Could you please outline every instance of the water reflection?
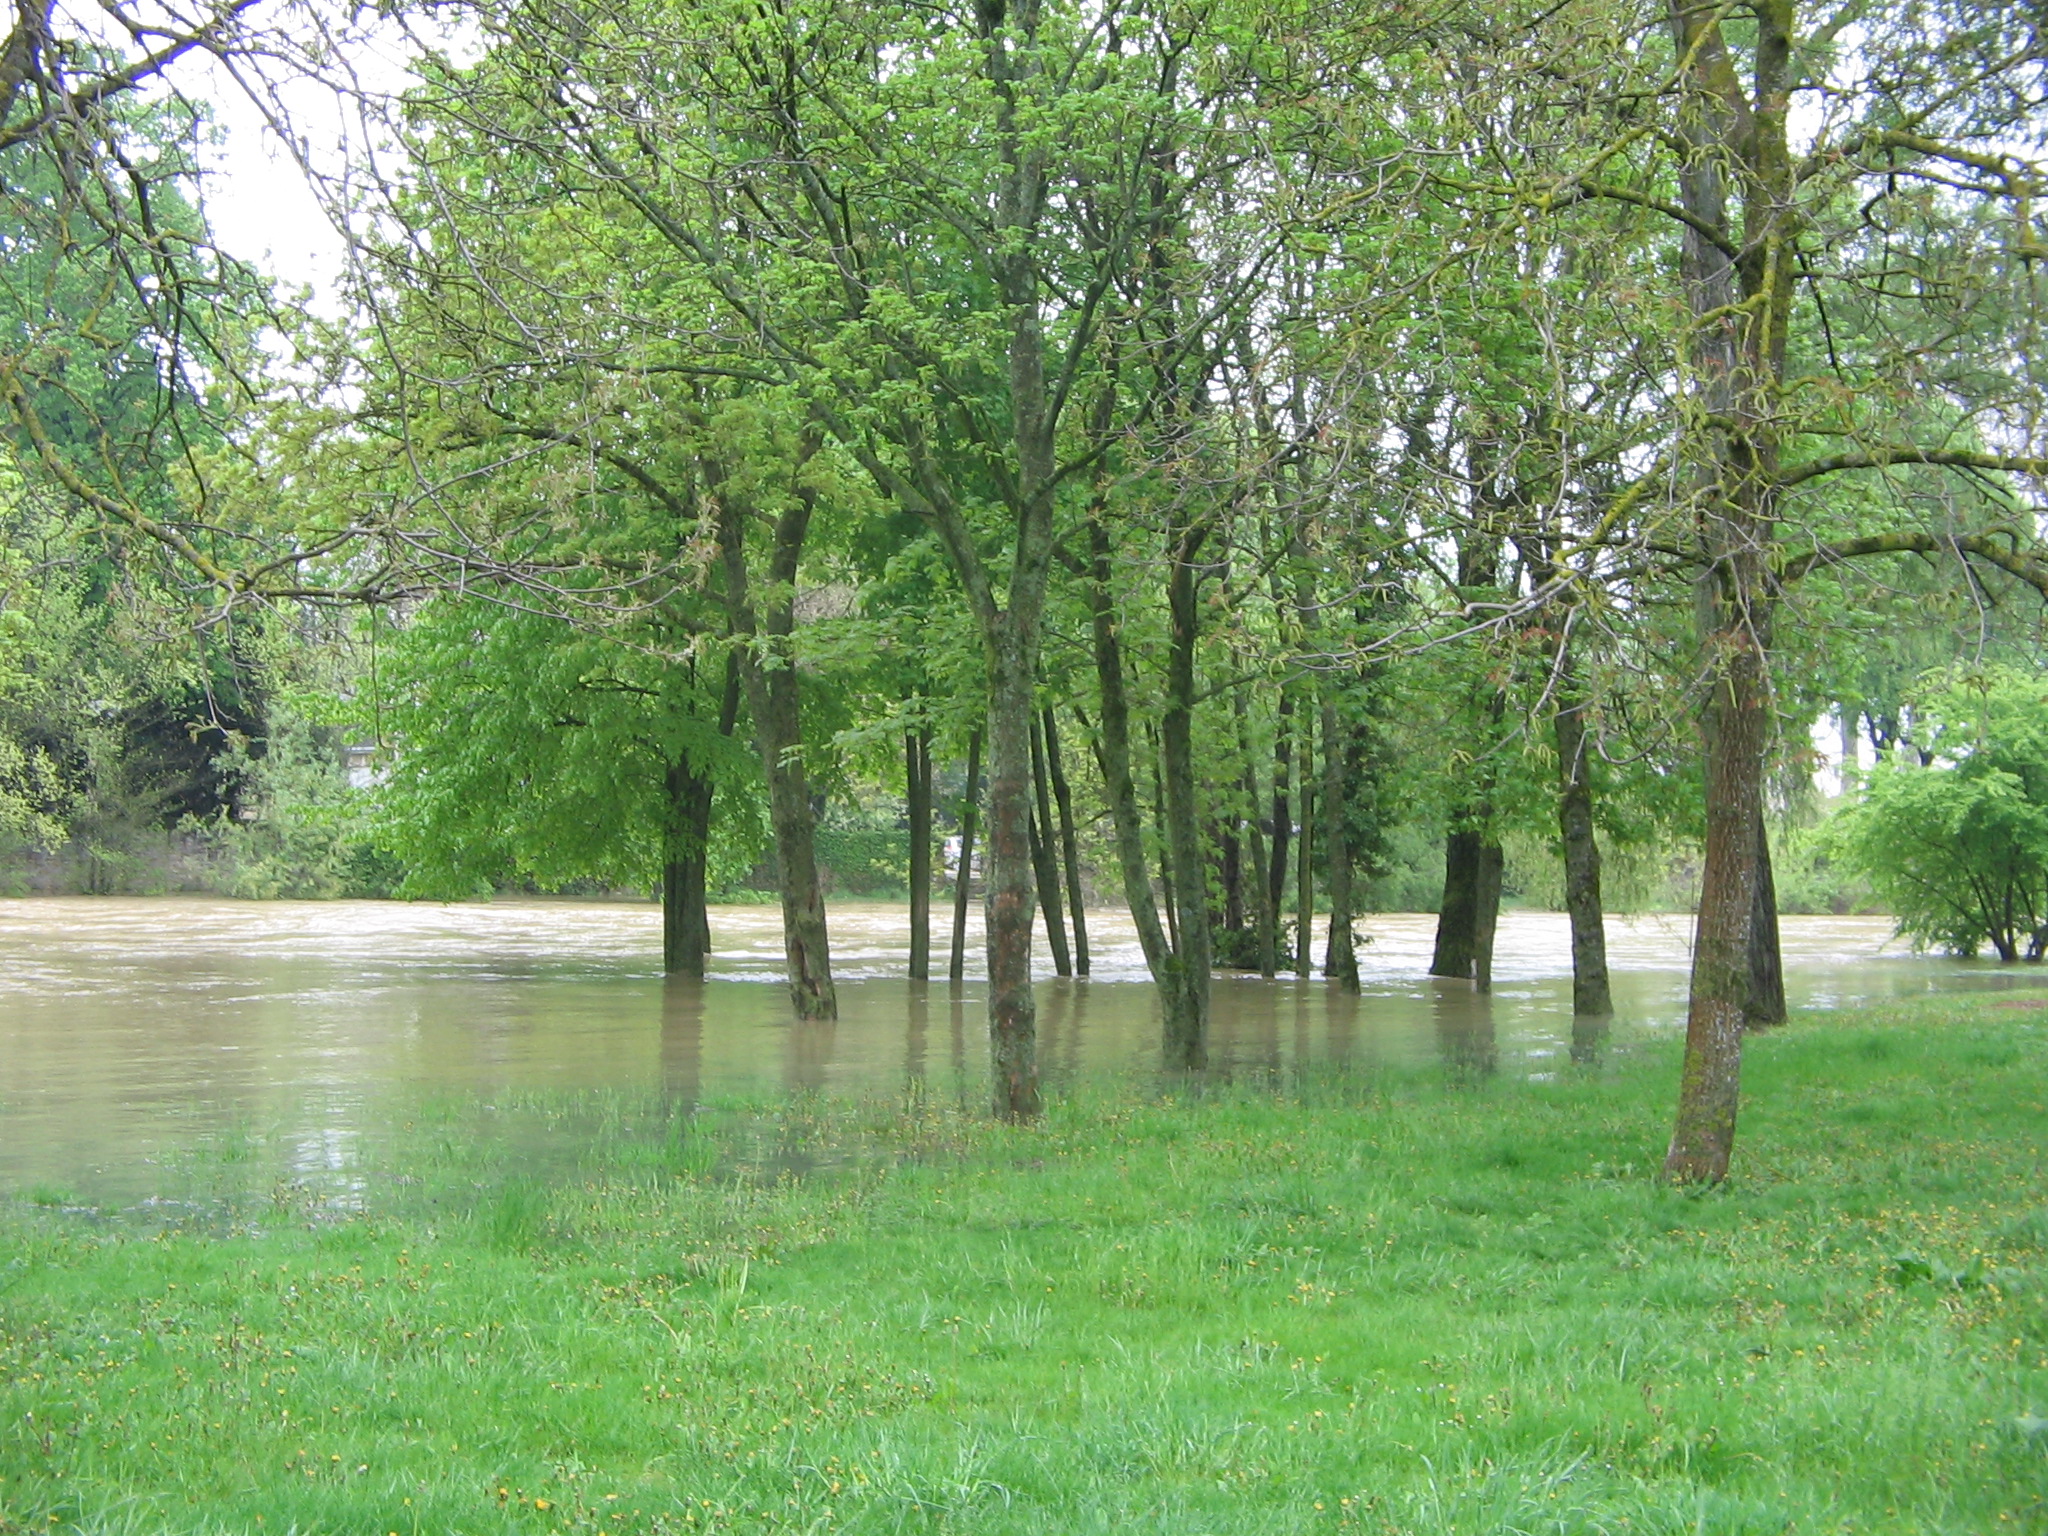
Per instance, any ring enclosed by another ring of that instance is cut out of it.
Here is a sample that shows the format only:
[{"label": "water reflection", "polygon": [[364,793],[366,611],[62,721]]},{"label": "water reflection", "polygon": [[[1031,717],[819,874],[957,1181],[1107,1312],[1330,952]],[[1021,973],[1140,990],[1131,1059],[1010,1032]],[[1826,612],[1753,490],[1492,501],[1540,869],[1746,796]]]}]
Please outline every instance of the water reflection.
[{"label": "water reflection", "polygon": [[1611,1030],[1611,1020],[1605,1016],[1576,1015],[1573,1019],[1570,1053],[1573,1062],[1581,1066],[1595,1066],[1599,1063]]},{"label": "water reflection", "polygon": [[660,1050],[661,1087],[664,1097],[684,1105],[694,1104],[698,1099],[702,1081],[704,1045],[705,984],[693,978],[670,977],[663,981]]},{"label": "water reflection", "polygon": [[1475,1079],[1492,1075],[1498,1068],[1498,1046],[1494,1014],[1495,1007],[1508,1001],[1506,995],[1481,993],[1469,983],[1434,976],[1428,980],[1437,1044],[1445,1064],[1459,1078]]},{"label": "water reflection", "polygon": [[[62,899],[0,901],[0,1191],[44,1180],[110,1199],[149,1193],[160,1159],[229,1128],[290,1152],[288,1161],[311,1172],[341,1166],[375,1107],[403,1096],[591,1088],[661,1094],[682,1105],[727,1095],[904,1091],[912,1083],[973,1108],[987,1098],[982,985],[907,982],[903,914],[883,905],[834,908],[834,951],[845,958],[837,1024],[799,1023],[788,1015],[775,908],[728,908],[713,913],[714,975],[702,984],[660,977],[658,918],[651,906],[520,901],[476,906]],[[1217,977],[1212,1058],[1225,1071],[1272,1075],[1299,1063],[1445,1062],[1464,1075],[1553,1070],[1561,1059],[1592,1063],[1610,1042],[1606,1023],[1570,1017],[1569,934],[1561,916],[1512,912],[1501,923],[1493,996],[1426,975],[1433,919],[1374,916],[1359,998],[1333,993],[1319,980]],[[1135,936],[1121,913],[1091,913],[1095,978],[1041,983],[1040,1060],[1050,1080],[1156,1068],[1159,1019]],[[1883,919],[1787,918],[1784,944],[1792,1005],[1834,1004],[1968,986],[2038,983],[2040,974],[1904,954]],[[1688,920],[1647,917],[1611,925],[1617,1040],[1682,1022]]]}]

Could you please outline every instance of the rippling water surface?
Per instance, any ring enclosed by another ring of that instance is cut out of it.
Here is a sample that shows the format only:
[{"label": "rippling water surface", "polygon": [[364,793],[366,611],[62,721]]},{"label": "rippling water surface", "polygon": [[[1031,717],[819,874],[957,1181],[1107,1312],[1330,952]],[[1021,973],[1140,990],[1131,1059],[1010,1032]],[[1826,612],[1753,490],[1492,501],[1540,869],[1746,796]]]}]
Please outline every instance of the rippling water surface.
[{"label": "rippling water surface", "polygon": [[[0,902],[0,1192],[43,1182],[81,1196],[125,1198],[149,1194],[164,1159],[205,1138],[244,1129],[283,1153],[286,1174],[339,1168],[378,1109],[407,1096],[594,1087],[698,1097],[785,1091],[892,1092],[919,1078],[929,1091],[980,1101],[986,1071],[978,926],[971,931],[967,983],[905,981],[908,925],[899,906],[841,903],[830,914],[843,1014],[835,1025],[792,1023],[783,1000],[778,908],[714,908],[712,977],[700,985],[665,981],[658,972],[659,914],[646,904],[529,901],[447,906],[380,902],[262,903],[177,899],[46,898]],[[1214,1053],[1229,1068],[1266,1070],[1314,1060],[1417,1061],[1440,1055],[1478,1070],[1549,1072],[1571,1047],[1568,928],[1558,914],[1504,914],[1492,998],[1426,975],[1434,917],[1380,914],[1365,921],[1364,997],[1344,1000],[1316,981],[1217,978]],[[1133,932],[1121,912],[1089,913],[1095,975],[1086,982],[1043,980],[1039,994],[1040,1056],[1049,1076],[1141,1070],[1157,1062],[1157,1015]],[[2028,979],[1992,965],[1912,955],[1881,918],[1784,918],[1790,1002],[1829,1005]],[[1620,1038],[1681,1023],[1690,919],[1647,917],[1609,920]],[[936,965],[943,974],[947,923],[935,913]]]}]

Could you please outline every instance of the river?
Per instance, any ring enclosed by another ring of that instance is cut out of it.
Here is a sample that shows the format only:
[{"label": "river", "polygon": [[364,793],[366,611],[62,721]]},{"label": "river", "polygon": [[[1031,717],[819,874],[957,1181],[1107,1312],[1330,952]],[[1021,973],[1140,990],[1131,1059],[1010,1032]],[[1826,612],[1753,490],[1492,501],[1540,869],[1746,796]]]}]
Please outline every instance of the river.
[{"label": "river", "polygon": [[[714,908],[712,976],[701,985],[665,981],[658,972],[659,914],[647,904],[552,901],[443,905],[382,902],[237,902],[193,899],[38,898],[0,901],[0,1193],[41,1188],[66,1197],[121,1201],[149,1196],[181,1150],[230,1132],[254,1138],[295,1178],[345,1168],[365,1124],[407,1099],[593,1089],[689,1097],[921,1091],[979,1103],[986,1073],[977,922],[965,985],[908,983],[906,916],[897,905],[835,904],[830,923],[843,1012],[836,1026],[792,1024],[780,985],[779,913],[769,905]],[[1559,914],[1510,912],[1501,920],[1493,997],[1426,975],[1434,917],[1379,914],[1364,920],[1363,997],[1338,998],[1320,982],[1219,976],[1215,988],[1214,1058],[1239,1074],[1319,1061],[1418,1062],[1442,1056],[1467,1071],[1561,1071],[1573,1049],[1567,924]],[[1157,1017],[1133,931],[1121,912],[1089,913],[1095,975],[1083,983],[1044,978],[1039,993],[1040,1058],[1049,1078],[1146,1070],[1157,1063]],[[2031,979],[1992,964],[1913,955],[1881,917],[1785,917],[1788,995],[1795,1010]],[[1682,1022],[1689,917],[1610,918],[1619,1041]],[[944,974],[948,914],[935,914],[935,967]]]}]

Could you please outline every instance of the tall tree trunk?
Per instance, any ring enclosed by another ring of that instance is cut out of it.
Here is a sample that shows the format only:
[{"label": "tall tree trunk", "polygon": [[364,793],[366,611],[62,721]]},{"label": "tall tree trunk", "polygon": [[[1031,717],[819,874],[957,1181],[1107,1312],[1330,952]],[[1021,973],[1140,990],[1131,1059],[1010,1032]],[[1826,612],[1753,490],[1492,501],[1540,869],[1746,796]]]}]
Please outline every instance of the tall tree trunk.
[{"label": "tall tree trunk", "polygon": [[1057,976],[1072,976],[1072,965],[1062,909],[1061,886],[1040,722],[1033,718],[1031,747],[1035,809],[1031,829],[1031,847],[1040,908],[1045,920],[1048,942]]},{"label": "tall tree trunk", "polygon": [[1048,705],[1043,714],[1043,738],[1049,779],[1057,808],[1074,945],[1074,963],[1076,976],[1085,977],[1090,974],[1090,958],[1079,861],[1078,840],[1070,785],[1066,776],[1054,709]]},{"label": "tall tree trunk", "polygon": [[[707,895],[708,849],[715,784],[709,774],[694,774],[686,758],[669,765],[666,776],[669,816],[662,882],[664,973],[703,977],[710,950]],[[741,687],[738,653],[727,652],[717,729],[721,736],[730,737],[736,727]]]},{"label": "tall tree trunk", "polygon": [[1477,829],[1466,825],[1447,833],[1445,847],[1445,875],[1430,974],[1468,980],[1474,975],[1482,837]]},{"label": "tall tree trunk", "polygon": [[1485,836],[1481,842],[1474,884],[1474,915],[1472,943],[1473,978],[1477,992],[1488,994],[1491,990],[1493,956],[1499,916],[1504,868],[1504,849],[1490,836]]},{"label": "tall tree trunk", "polygon": [[[1278,965],[1276,913],[1264,878],[1253,881],[1255,936],[1260,975],[1267,980],[1277,976]],[[1254,868],[1262,872],[1268,867],[1264,834],[1255,819],[1247,824]]]},{"label": "tall tree trunk", "polygon": [[1246,836],[1250,846],[1250,886],[1256,954],[1261,977],[1273,978],[1277,970],[1275,905],[1269,895],[1269,870],[1264,836],[1261,826],[1259,785],[1250,738],[1243,690],[1237,691],[1234,700],[1240,751],[1244,764],[1243,788]]},{"label": "tall tree trunk", "polygon": [[708,917],[706,897],[706,856],[714,786],[708,774],[693,773],[686,759],[670,764],[665,774],[669,822],[662,876],[663,957],[664,973],[702,978],[708,950]]},{"label": "tall tree trunk", "polygon": [[1264,876],[1267,889],[1267,905],[1277,928],[1286,900],[1289,866],[1288,859],[1291,839],[1290,770],[1293,749],[1291,732],[1293,708],[1291,692],[1283,688],[1279,698],[1273,769],[1272,818],[1272,836],[1269,866]]},{"label": "tall tree trunk", "polygon": [[1220,859],[1220,882],[1223,900],[1221,918],[1223,929],[1232,932],[1242,931],[1245,925],[1244,876],[1243,844],[1239,831],[1242,819],[1233,813],[1219,823],[1217,831]]},{"label": "tall tree trunk", "polygon": [[[1773,541],[1779,468],[1776,420],[1792,294],[1796,207],[1786,117],[1793,71],[1790,4],[1756,8],[1755,89],[1745,97],[1725,48],[1718,12],[1674,0],[1670,25],[1685,67],[1681,76],[1679,201],[1689,218],[1681,246],[1681,270],[1694,323],[1688,349],[1694,385],[1686,433],[1713,450],[1699,455],[1704,657],[1710,691],[1705,724],[1705,852],[1679,1103],[1663,1171],[1674,1182],[1718,1182],[1727,1175],[1736,1125],[1743,1031],[1757,986],[1754,949],[1763,893],[1763,767],[1772,723],[1768,647],[1771,593],[1765,551]],[[1738,239],[1730,219],[1722,171],[1730,166],[1741,179],[1745,212]]]},{"label": "tall tree trunk", "polygon": [[1152,788],[1153,824],[1157,830],[1162,849],[1159,884],[1171,955],[1178,957],[1180,951],[1179,919],[1170,851],[1166,846],[1166,796],[1159,762],[1161,751],[1158,732],[1148,726]]},{"label": "tall tree trunk", "polygon": [[1321,723],[1324,746],[1324,770],[1321,800],[1327,892],[1330,915],[1324,974],[1345,993],[1358,993],[1360,982],[1352,930],[1352,860],[1346,823],[1347,773],[1353,762],[1349,731],[1341,720],[1335,702],[1326,696],[1321,706]]},{"label": "tall tree trunk", "polygon": [[930,968],[930,933],[932,794],[929,732],[915,729],[905,735],[907,809],[910,835],[909,866],[910,945],[909,975],[912,980],[929,980]]},{"label": "tall tree trunk", "polygon": [[1199,633],[1195,559],[1207,529],[1190,529],[1177,541],[1168,575],[1169,638],[1165,703],[1161,721],[1161,764],[1168,863],[1172,873],[1172,901],[1176,916],[1176,979],[1183,992],[1182,1006],[1169,1014],[1170,1026],[1164,1042],[1166,1063],[1175,1070],[1201,1070],[1207,1065],[1210,976],[1212,960],[1207,876],[1192,739],[1195,692],[1195,657]]},{"label": "tall tree trunk", "polygon": [[1030,846],[1039,913],[1045,923],[1049,952],[1056,976],[1071,977],[1073,970],[1063,915],[1061,880],[1054,842],[1033,811],[1030,827]]},{"label": "tall tree trunk", "polygon": [[964,977],[964,958],[980,786],[981,730],[977,728],[970,733],[965,789],[960,817],[961,845],[955,885],[951,950],[949,960],[949,979],[958,984]]},{"label": "tall tree trunk", "polygon": [[1145,849],[1144,820],[1133,768],[1128,695],[1124,674],[1119,620],[1112,591],[1111,540],[1097,509],[1089,515],[1090,557],[1087,588],[1101,714],[1096,746],[1110,813],[1124,895],[1147,965],[1159,992],[1168,1035],[1180,1028],[1172,1016],[1183,1000],[1173,974],[1177,961],[1154,894],[1150,865]]},{"label": "tall tree trunk", "polygon": [[717,512],[729,622],[741,649],[741,670],[767,782],[783,917],[787,973],[792,1003],[799,1018],[831,1019],[837,1016],[836,992],[831,972],[826,915],[815,855],[814,824],[807,773],[802,758],[799,678],[792,653],[795,578],[816,498],[801,488],[776,520],[771,549],[767,612],[758,616],[750,593],[744,508],[736,498],[722,498]]},{"label": "tall tree trunk", "polygon": [[1742,1036],[1753,989],[1751,956],[1759,877],[1755,809],[1761,798],[1763,757],[1767,738],[1768,688],[1763,657],[1739,623],[1723,625],[1713,638],[1722,645],[1706,764],[1706,844],[1678,1112],[1665,1163],[1666,1176],[1680,1182],[1719,1182],[1727,1175],[1738,1109]]},{"label": "tall tree trunk", "polygon": [[1304,714],[1299,737],[1299,832],[1296,842],[1296,937],[1293,968],[1297,978],[1308,978],[1312,967],[1312,931],[1314,911],[1313,866],[1316,797],[1314,787],[1314,735],[1312,718]]},{"label": "tall tree trunk", "polygon": [[[1565,901],[1571,927],[1574,1015],[1580,1018],[1603,1017],[1613,1012],[1606,956],[1601,879],[1601,858],[1594,830],[1590,765],[1584,725],[1584,704],[1574,696],[1561,698],[1553,723],[1559,763],[1558,815],[1564,870]],[[1569,658],[1562,665],[1568,674]]]},{"label": "tall tree trunk", "polygon": [[995,1110],[1001,1117],[1034,1119],[1040,1108],[1036,1044],[1036,1009],[1030,968],[1036,888],[1031,850],[1031,729],[1036,662],[1035,625],[1020,626],[1014,606],[995,621],[988,729],[991,764],[989,803],[989,866],[986,906],[991,1051]]}]

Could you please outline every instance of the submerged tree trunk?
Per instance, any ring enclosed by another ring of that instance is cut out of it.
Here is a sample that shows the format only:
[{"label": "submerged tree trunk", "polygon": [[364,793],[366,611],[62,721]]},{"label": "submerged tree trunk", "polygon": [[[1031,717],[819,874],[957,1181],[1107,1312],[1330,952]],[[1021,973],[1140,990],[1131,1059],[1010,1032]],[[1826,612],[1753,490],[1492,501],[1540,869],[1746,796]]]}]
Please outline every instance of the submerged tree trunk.
[{"label": "submerged tree trunk", "polygon": [[800,1018],[831,1019],[837,1016],[836,992],[831,972],[825,907],[815,858],[814,823],[807,773],[802,758],[799,678],[792,653],[795,578],[815,498],[801,489],[775,521],[767,587],[769,598],[765,614],[758,615],[750,594],[744,509],[735,498],[720,501],[718,521],[729,621],[741,649],[740,666],[767,782],[783,918],[787,973],[792,1003]]},{"label": "submerged tree trunk", "polygon": [[1493,953],[1498,924],[1504,868],[1504,849],[1490,836],[1482,836],[1474,885],[1472,948],[1472,975],[1477,991],[1488,994],[1491,989]]},{"label": "submerged tree trunk", "polygon": [[995,618],[991,637],[989,859],[986,906],[989,1004],[994,1101],[997,1114],[1014,1120],[1035,1118],[1040,1108],[1031,954],[1036,888],[1031,850],[1031,729],[1036,661],[1036,611],[1025,624],[1015,605]]},{"label": "submerged tree trunk", "polygon": [[1312,930],[1314,911],[1313,871],[1315,797],[1313,776],[1314,754],[1312,718],[1306,715],[1301,720],[1299,774],[1299,832],[1296,841],[1296,930],[1293,969],[1298,978],[1308,978],[1312,966]]},{"label": "submerged tree trunk", "polygon": [[966,782],[960,818],[961,844],[955,884],[951,950],[949,960],[949,980],[958,983],[964,977],[964,958],[980,786],[981,731],[977,727],[970,735],[966,773]]},{"label": "submerged tree trunk", "polygon": [[1044,937],[1053,952],[1053,972],[1064,977],[1073,976],[1073,956],[1067,952],[1067,921],[1059,900],[1059,845],[1053,838],[1053,797],[1044,767],[1044,736],[1035,718],[1030,729],[1030,779],[1035,808],[1030,829],[1030,861],[1038,883],[1038,911],[1044,912]]},{"label": "submerged tree trunk", "polygon": [[1260,799],[1258,779],[1247,724],[1247,711],[1242,690],[1238,691],[1234,703],[1244,772],[1243,787],[1246,835],[1249,843],[1251,877],[1249,881],[1256,956],[1261,977],[1273,978],[1277,970],[1276,933],[1276,903],[1271,899],[1266,844],[1260,821]]},{"label": "submerged tree trunk", "polygon": [[1090,958],[1079,862],[1078,840],[1070,786],[1066,776],[1054,709],[1048,705],[1043,714],[1043,737],[1049,778],[1057,808],[1074,948],[1074,967],[1077,976],[1086,977],[1090,971]]},{"label": "submerged tree trunk", "polygon": [[[666,775],[669,817],[662,881],[664,973],[703,977],[710,950],[707,894],[708,850],[715,786],[710,775],[694,773],[685,757],[670,765]],[[728,651],[717,726],[719,735],[730,738],[736,726],[742,685],[738,654]]]},{"label": "submerged tree trunk", "polygon": [[669,824],[662,877],[663,961],[665,974],[703,977],[709,945],[706,887],[706,857],[714,787],[708,774],[693,773],[686,760],[669,764],[666,775]]},{"label": "submerged tree trunk", "polygon": [[1291,694],[1283,688],[1277,706],[1278,720],[1275,741],[1271,811],[1272,834],[1269,865],[1265,873],[1266,905],[1277,934],[1286,901],[1291,837],[1290,770],[1293,748],[1291,734],[1293,707]]},{"label": "submerged tree trunk", "polygon": [[1601,858],[1595,835],[1590,771],[1582,702],[1574,698],[1561,701],[1553,722],[1559,762],[1558,814],[1564,870],[1565,902],[1571,926],[1574,1014],[1578,1018],[1605,1017],[1613,1012],[1607,965],[1601,885]]},{"label": "submerged tree trunk", "polygon": [[1149,970],[1160,993],[1163,1011],[1177,1006],[1178,988],[1172,984],[1172,969],[1176,962],[1155,898],[1144,840],[1144,822],[1132,764],[1129,705],[1123,667],[1119,620],[1111,587],[1111,545],[1108,531],[1098,516],[1091,515],[1088,593],[1094,656],[1101,710],[1097,746],[1125,898]]},{"label": "submerged tree trunk", "polygon": [[[1271,979],[1276,976],[1278,967],[1277,940],[1277,918],[1265,880],[1261,877],[1253,884],[1255,939],[1261,978]],[[1255,819],[1247,825],[1254,867],[1262,872],[1267,868],[1266,841],[1258,823]]]},{"label": "submerged tree trunk", "polygon": [[1324,973],[1344,993],[1358,993],[1360,982],[1352,930],[1352,860],[1346,819],[1346,779],[1352,756],[1348,735],[1334,701],[1326,697],[1321,706],[1321,723],[1324,746],[1324,767],[1321,808],[1329,917],[1329,926]]},{"label": "submerged tree trunk", "polygon": [[1220,823],[1217,829],[1222,897],[1221,925],[1226,932],[1241,932],[1245,926],[1244,873],[1244,853],[1240,819],[1234,814]]},{"label": "submerged tree trunk", "polygon": [[1072,976],[1072,966],[1062,908],[1061,886],[1040,722],[1033,718],[1031,748],[1035,807],[1031,830],[1031,848],[1038,896],[1056,974],[1063,977]]},{"label": "submerged tree trunk", "polygon": [[1481,835],[1475,828],[1461,827],[1447,833],[1445,848],[1445,875],[1430,974],[1469,980],[1473,974],[1476,937]]},{"label": "submerged tree trunk", "polygon": [[1169,1026],[1164,1041],[1166,1063],[1172,1068],[1191,1071],[1206,1068],[1212,955],[1207,876],[1192,739],[1195,695],[1195,657],[1199,633],[1195,558],[1207,530],[1190,528],[1177,542],[1168,574],[1169,639],[1165,704],[1161,721],[1161,762],[1168,864],[1172,875],[1178,965],[1174,973],[1182,992],[1179,1008],[1168,1011]]},{"label": "submerged tree trunk", "polygon": [[929,980],[930,968],[930,933],[932,793],[929,733],[918,729],[905,734],[907,818],[910,826],[909,875],[910,936],[909,975],[912,980]]}]

